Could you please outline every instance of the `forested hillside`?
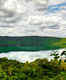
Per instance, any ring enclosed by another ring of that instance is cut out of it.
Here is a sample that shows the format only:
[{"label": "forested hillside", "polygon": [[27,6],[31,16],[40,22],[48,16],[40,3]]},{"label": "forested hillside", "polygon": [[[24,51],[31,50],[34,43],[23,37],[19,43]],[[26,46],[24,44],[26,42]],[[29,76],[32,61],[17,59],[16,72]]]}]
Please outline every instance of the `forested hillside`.
[{"label": "forested hillside", "polygon": [[4,52],[13,51],[34,51],[47,50],[52,50],[62,48],[66,48],[66,38],[62,38],[50,37],[43,37],[35,36],[31,36],[17,37],[12,37],[4,36],[0,36],[0,52]]}]

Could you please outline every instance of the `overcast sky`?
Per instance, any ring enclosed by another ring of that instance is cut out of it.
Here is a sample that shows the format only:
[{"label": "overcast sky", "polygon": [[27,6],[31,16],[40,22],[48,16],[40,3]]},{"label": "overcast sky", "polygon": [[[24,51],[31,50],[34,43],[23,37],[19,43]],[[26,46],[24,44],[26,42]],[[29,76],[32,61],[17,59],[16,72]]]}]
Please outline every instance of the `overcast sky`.
[{"label": "overcast sky", "polygon": [[0,4],[0,36],[49,36],[62,37],[66,37],[66,1],[64,0],[47,0],[49,1],[45,0],[0,0],[1,1]]}]

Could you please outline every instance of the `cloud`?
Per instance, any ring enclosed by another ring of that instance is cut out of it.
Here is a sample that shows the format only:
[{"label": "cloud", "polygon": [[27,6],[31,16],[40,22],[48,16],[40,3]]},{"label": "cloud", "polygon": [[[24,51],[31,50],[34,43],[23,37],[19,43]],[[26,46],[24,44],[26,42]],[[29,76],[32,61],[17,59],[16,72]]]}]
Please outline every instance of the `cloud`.
[{"label": "cloud", "polygon": [[48,0],[48,5],[53,5],[62,3],[66,2],[66,0]]},{"label": "cloud", "polygon": [[[0,10],[0,36],[47,36],[62,37],[66,37],[66,24],[65,20],[66,22],[66,16],[65,18],[66,13],[65,9],[63,9],[63,7],[65,7],[66,5],[66,3],[62,3],[63,1],[63,0],[60,2],[56,1],[58,0],[53,1],[57,4],[54,4],[52,0],[49,0],[49,3],[47,4],[48,3],[43,2],[43,0],[40,3],[40,0],[34,1],[36,0],[27,0],[29,1],[23,0],[18,0],[20,1],[14,0],[10,2],[10,0],[5,0],[7,1],[3,4],[6,4],[3,6],[5,6],[4,8]],[[11,6],[16,8],[12,9],[10,5],[13,5]],[[57,10],[60,9],[61,7],[62,9],[61,10]],[[57,11],[53,13],[52,11]],[[48,5],[48,9],[47,10],[47,5]],[[7,6],[8,6],[10,7],[8,8]],[[9,5],[5,5],[7,4]]]}]

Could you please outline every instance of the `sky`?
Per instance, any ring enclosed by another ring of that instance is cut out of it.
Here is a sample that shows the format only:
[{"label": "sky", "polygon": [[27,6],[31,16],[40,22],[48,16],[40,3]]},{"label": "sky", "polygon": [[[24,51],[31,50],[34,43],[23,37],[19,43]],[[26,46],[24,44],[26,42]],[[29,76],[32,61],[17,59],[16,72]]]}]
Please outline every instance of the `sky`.
[{"label": "sky", "polygon": [[66,37],[66,1],[64,0],[0,0],[0,5],[1,3],[0,8],[0,36],[47,36],[62,37]]}]

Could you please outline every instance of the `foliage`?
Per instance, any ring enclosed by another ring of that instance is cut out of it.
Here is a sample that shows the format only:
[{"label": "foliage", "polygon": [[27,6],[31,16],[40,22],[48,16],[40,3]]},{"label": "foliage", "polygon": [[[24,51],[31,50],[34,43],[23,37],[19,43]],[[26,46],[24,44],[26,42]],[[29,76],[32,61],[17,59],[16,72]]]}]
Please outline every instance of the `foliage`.
[{"label": "foliage", "polygon": [[[15,60],[8,60],[8,59],[4,57],[5,58],[0,58],[0,80],[66,80],[66,62],[65,62],[62,60],[61,59],[61,63],[60,60],[56,60],[54,59],[50,61],[47,60],[49,59],[38,59],[33,62],[29,63],[30,62],[22,63],[21,63]],[[58,63],[60,62],[60,64]]]}]

